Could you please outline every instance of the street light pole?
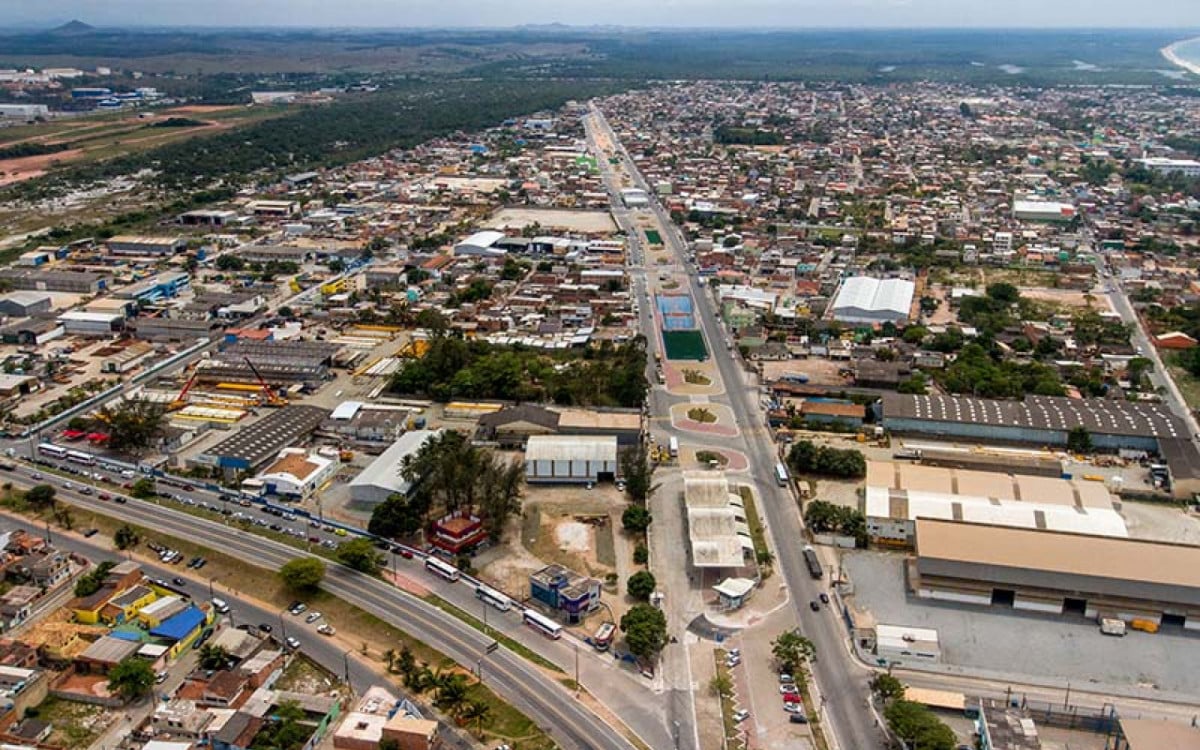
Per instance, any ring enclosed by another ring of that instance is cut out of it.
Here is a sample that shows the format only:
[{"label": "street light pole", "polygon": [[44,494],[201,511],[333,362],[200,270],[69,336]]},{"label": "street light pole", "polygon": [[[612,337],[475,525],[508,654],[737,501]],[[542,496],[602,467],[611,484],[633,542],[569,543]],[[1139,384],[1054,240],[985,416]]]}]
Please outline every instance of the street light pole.
[{"label": "street light pole", "polygon": [[345,682],[352,688],[349,665],[349,655],[350,651],[348,648],[343,654],[344,678]]},{"label": "street light pole", "polygon": [[577,698],[580,691],[579,660],[579,650],[578,643],[574,644],[575,670],[575,692]]},{"label": "street light pole", "polygon": [[284,617],[285,610],[280,610],[279,615],[279,620],[281,627],[281,638],[285,641],[287,636],[286,625]]}]

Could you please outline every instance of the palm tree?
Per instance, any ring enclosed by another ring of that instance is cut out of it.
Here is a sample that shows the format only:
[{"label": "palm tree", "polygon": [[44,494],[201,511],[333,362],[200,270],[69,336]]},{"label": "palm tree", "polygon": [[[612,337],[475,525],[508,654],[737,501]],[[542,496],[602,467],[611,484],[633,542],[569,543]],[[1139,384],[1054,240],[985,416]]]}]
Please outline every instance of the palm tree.
[{"label": "palm tree", "polygon": [[490,713],[491,709],[489,705],[481,700],[477,699],[469,699],[461,709],[460,718],[465,722],[469,724],[474,722],[476,734],[482,738],[482,725],[484,721]]},{"label": "palm tree", "polygon": [[396,669],[402,676],[403,681],[406,687],[413,687],[413,681],[418,669],[415,659],[411,651],[407,646],[403,646],[396,658]]},{"label": "palm tree", "polygon": [[465,679],[461,675],[451,674],[440,678],[435,702],[437,706],[452,716],[458,718],[467,701],[467,687]]},{"label": "palm tree", "polygon": [[413,675],[411,688],[420,694],[436,687],[438,683],[438,677],[432,670],[427,667],[422,667]]}]

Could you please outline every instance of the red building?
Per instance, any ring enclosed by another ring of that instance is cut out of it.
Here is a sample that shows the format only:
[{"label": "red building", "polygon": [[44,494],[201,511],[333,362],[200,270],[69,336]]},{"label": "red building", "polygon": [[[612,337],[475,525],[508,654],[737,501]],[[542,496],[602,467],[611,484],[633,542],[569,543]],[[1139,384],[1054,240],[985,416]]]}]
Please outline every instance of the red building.
[{"label": "red building", "polygon": [[483,528],[481,521],[478,517],[457,512],[434,522],[431,526],[427,539],[433,546],[455,555],[469,551],[488,538],[488,534]]}]

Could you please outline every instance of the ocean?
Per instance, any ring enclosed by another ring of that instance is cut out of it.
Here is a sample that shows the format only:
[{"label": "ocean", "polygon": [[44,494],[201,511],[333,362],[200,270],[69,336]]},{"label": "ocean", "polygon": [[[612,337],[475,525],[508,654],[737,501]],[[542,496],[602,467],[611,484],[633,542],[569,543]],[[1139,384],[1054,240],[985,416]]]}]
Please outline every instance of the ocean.
[{"label": "ocean", "polygon": [[1174,49],[1177,55],[1184,60],[1194,65],[1200,66],[1200,38],[1198,38],[1179,43]]}]

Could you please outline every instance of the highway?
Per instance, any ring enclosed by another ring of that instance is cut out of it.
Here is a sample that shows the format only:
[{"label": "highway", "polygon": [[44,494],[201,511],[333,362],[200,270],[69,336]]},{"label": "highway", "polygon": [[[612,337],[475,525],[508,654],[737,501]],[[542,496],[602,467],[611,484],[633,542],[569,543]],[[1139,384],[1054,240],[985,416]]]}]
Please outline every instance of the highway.
[{"label": "highway", "polygon": [[[814,614],[808,606],[828,584],[812,580],[802,557],[803,526],[793,494],[772,480],[778,456],[760,413],[756,389],[724,344],[727,337],[714,312],[712,301],[698,276],[688,274],[689,287],[695,301],[698,321],[725,387],[725,395],[711,399],[730,406],[742,436],[727,440],[725,445],[746,452],[771,535],[776,540],[797,540],[776,545],[776,567],[791,592],[791,604],[796,610],[803,634],[815,644],[819,656],[813,665],[814,676],[825,700],[824,709],[834,746],[846,750],[861,750],[882,745],[883,738],[867,709],[869,671],[848,654],[845,629],[835,613],[827,607]],[[635,185],[651,194],[651,206],[661,227],[663,237],[681,268],[687,269],[687,248],[680,232],[662,205],[657,201],[599,110],[593,106],[590,118],[613,143]],[[657,331],[647,330],[647,337],[657,339]]]},{"label": "highway", "polygon": [[[485,682],[550,734],[566,750],[625,750],[634,746],[608,724],[578,703],[564,687],[521,657],[501,646],[485,660]],[[430,644],[460,664],[473,666],[493,640],[464,622],[384,582],[335,563],[328,563],[322,589]],[[167,507],[135,500],[120,506],[58,486],[58,496],[73,505],[112,516],[214,549],[272,572],[303,553],[290,546]],[[14,485],[28,487],[39,482],[30,477],[31,469],[22,465],[11,475]],[[320,637],[306,633],[307,641],[320,641]],[[275,622],[278,615],[271,615],[260,621]]]}]

